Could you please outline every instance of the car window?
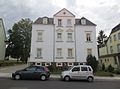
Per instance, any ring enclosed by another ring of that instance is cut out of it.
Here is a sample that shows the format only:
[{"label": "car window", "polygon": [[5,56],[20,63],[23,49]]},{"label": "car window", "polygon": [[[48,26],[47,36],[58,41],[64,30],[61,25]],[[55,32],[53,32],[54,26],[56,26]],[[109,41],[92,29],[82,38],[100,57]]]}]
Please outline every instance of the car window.
[{"label": "car window", "polygon": [[88,67],[89,71],[92,71],[90,67]]},{"label": "car window", "polygon": [[44,68],[43,67],[39,67],[38,66],[37,71],[44,71]]},{"label": "car window", "polygon": [[73,72],[76,71],[80,71],[80,67],[74,67],[72,70]]},{"label": "car window", "polygon": [[87,67],[81,67],[81,71],[88,71]]},{"label": "car window", "polygon": [[35,71],[36,69],[36,67],[27,67],[26,70],[29,71]]}]

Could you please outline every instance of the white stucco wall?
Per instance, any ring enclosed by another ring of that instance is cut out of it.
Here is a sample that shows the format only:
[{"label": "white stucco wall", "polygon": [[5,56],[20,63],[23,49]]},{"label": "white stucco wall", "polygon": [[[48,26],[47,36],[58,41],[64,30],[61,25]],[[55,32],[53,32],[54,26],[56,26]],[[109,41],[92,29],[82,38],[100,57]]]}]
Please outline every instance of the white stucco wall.
[{"label": "white stucco wall", "polygon": [[[78,62],[86,62],[87,53],[87,49],[90,49],[88,48],[92,49],[92,55],[96,57],[98,59],[97,45],[96,38],[96,31],[95,26],[82,26],[78,25],[80,26],[77,25],[75,28],[76,32],[75,30],[76,34],[76,58]],[[86,32],[90,32],[91,34],[91,39],[92,43],[91,41],[90,43],[86,41]]]},{"label": "white stucco wall", "polygon": [[5,54],[6,45],[5,42],[6,39],[4,25],[2,19],[0,19],[0,60],[4,60]]},{"label": "white stucco wall", "polygon": [[[53,45],[54,47],[53,43],[54,39],[53,41],[54,36],[53,38],[54,34],[54,26],[52,25],[43,25],[37,24],[39,25],[33,24],[32,29],[32,33],[31,48],[31,52],[30,61],[33,62],[31,61],[36,62],[34,61],[39,62],[53,62]],[[37,42],[37,31],[42,31],[43,33],[43,42]],[[37,50],[36,52],[37,48],[42,48],[42,55],[43,59],[35,59],[35,58],[37,55]]]}]

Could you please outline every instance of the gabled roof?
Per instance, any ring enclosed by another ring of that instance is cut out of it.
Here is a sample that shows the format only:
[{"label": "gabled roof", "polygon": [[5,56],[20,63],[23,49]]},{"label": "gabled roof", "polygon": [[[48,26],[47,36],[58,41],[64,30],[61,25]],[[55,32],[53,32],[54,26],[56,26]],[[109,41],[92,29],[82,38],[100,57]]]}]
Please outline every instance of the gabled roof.
[{"label": "gabled roof", "polygon": [[43,24],[43,18],[47,18],[48,22],[47,24],[53,24],[53,18],[44,17],[42,18],[39,17],[33,24]]},{"label": "gabled roof", "polygon": [[84,19],[86,20],[86,24],[84,25],[95,26],[97,25],[95,24],[84,17],[83,17],[80,19],[75,19],[75,24],[78,25],[82,25],[81,22],[82,19]]},{"label": "gabled roof", "polygon": [[120,30],[120,23],[112,29],[111,34],[119,30]]},{"label": "gabled roof", "polygon": [[71,14],[71,15],[75,17],[75,15],[65,8],[64,8],[52,16],[55,16],[64,10]]}]

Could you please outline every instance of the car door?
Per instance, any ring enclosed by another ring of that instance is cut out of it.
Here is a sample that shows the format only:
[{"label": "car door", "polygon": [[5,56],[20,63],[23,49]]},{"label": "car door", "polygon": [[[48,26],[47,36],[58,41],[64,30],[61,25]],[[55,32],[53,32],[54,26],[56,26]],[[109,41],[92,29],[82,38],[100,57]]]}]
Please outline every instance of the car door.
[{"label": "car door", "polygon": [[79,71],[80,79],[86,79],[88,74],[88,67],[84,66],[80,67],[80,73]]},{"label": "car door", "polygon": [[22,77],[28,79],[32,78],[31,79],[35,78],[35,76],[34,75],[36,74],[34,74],[36,69],[36,67],[35,66],[31,66],[29,67],[28,67],[25,69],[24,70],[22,73]]},{"label": "car door", "polygon": [[79,75],[80,67],[75,67],[71,70],[70,74],[72,79],[79,79]]}]

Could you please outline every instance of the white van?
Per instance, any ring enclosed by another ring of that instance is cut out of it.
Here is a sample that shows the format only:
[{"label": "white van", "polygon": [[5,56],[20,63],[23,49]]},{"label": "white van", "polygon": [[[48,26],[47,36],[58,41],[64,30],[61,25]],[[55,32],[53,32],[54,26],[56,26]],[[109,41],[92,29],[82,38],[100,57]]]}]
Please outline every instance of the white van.
[{"label": "white van", "polygon": [[61,78],[65,81],[70,81],[72,79],[79,79],[86,80],[90,82],[93,82],[94,79],[93,70],[91,67],[92,66],[84,65],[77,65],[79,66],[74,66],[69,68],[67,71],[63,71],[61,74]]}]

